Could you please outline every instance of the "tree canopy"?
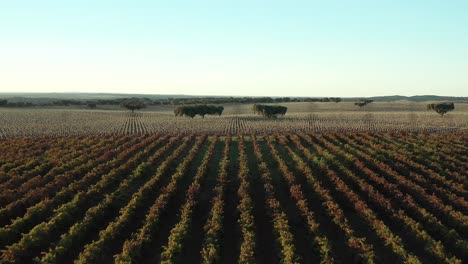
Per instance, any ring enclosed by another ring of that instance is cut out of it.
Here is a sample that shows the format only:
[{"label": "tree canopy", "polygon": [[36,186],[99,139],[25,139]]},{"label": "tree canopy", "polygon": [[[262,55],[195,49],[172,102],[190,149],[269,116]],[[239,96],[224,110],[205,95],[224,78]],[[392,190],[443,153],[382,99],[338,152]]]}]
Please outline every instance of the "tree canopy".
[{"label": "tree canopy", "polygon": [[139,100],[133,100],[129,101],[126,101],[121,104],[121,107],[128,109],[132,111],[132,113],[136,110],[138,110],[146,107],[145,103]]},{"label": "tree canopy", "polygon": [[354,104],[357,106],[362,107],[367,105],[373,102],[373,100],[367,99],[361,99],[357,101]]},{"label": "tree canopy", "polygon": [[207,115],[216,115],[220,116],[225,108],[223,106],[213,105],[199,104],[195,104],[197,105],[187,105],[179,106],[175,108],[174,112],[176,116],[187,116],[192,118],[196,116],[197,115],[201,116],[203,118]]},{"label": "tree canopy", "polygon": [[442,116],[448,112],[449,111],[451,111],[455,109],[454,104],[453,102],[445,102],[441,103],[432,103],[427,105],[427,109],[429,110],[433,110],[435,111]]},{"label": "tree canopy", "polygon": [[281,106],[263,105],[259,104],[255,104],[254,103],[253,108],[254,113],[264,115],[262,116],[266,117],[270,119],[272,118],[276,119],[278,115],[285,115],[287,111],[287,107]]}]

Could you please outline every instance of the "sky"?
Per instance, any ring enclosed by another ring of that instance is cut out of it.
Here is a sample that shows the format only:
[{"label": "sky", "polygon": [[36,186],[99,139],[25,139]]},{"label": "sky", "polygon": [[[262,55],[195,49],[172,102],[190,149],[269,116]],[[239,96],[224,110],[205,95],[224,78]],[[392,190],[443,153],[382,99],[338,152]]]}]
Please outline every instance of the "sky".
[{"label": "sky", "polygon": [[429,95],[468,96],[468,4],[467,0],[399,0],[257,1],[253,0],[221,1],[150,1],[88,0],[74,1],[0,0],[0,92],[85,92],[250,96],[334,96],[341,97],[395,95]]}]

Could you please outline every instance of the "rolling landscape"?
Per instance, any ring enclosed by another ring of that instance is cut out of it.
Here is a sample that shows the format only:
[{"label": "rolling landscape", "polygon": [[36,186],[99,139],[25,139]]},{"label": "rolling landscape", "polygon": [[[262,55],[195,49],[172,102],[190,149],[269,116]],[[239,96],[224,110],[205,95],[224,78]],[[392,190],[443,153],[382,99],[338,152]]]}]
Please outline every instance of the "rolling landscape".
[{"label": "rolling landscape", "polygon": [[346,102],[294,102],[282,103],[288,110],[287,115],[270,118],[253,113],[251,104],[232,104],[224,106],[222,115],[186,117],[174,115],[175,105],[157,105],[133,111],[117,106],[101,109],[100,104],[93,109],[66,106],[0,107],[0,132],[2,151],[0,155],[0,213],[1,263],[39,262],[44,263],[143,263],[148,262],[179,263],[337,263],[359,262],[374,263],[421,262],[460,263],[467,258],[467,216],[466,187],[468,123],[468,105],[459,102],[455,111],[442,116],[426,108],[426,102],[374,102],[362,107]]},{"label": "rolling landscape", "polygon": [[188,263],[221,264],[398,263],[468,263],[468,58],[467,3],[460,1],[270,1],[209,2],[205,1],[43,1],[0,2],[0,229],[0,263],[93,264]]}]

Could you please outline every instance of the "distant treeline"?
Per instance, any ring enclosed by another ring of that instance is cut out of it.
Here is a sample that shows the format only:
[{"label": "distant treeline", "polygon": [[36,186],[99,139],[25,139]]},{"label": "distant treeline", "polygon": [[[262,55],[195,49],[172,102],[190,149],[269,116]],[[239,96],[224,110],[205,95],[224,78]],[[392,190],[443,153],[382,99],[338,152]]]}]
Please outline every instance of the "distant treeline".
[{"label": "distant treeline", "polygon": [[208,97],[206,98],[169,98],[166,100],[159,100],[160,104],[170,104],[174,105],[193,104],[227,104],[231,103],[235,104],[239,103],[244,104],[275,103],[288,102],[341,102],[341,98],[330,97],[324,98],[301,98],[281,97],[277,98],[267,97],[230,97],[214,98]]},{"label": "distant treeline", "polygon": [[34,104],[30,102],[8,102],[8,100],[6,100],[0,99],[0,107],[29,107],[34,106]]},{"label": "distant treeline", "polygon": [[67,99],[53,100],[52,98],[50,102],[35,103],[34,99],[21,98],[21,102],[9,102],[6,100],[0,100],[0,106],[13,107],[49,106],[87,106],[93,109],[97,105],[121,105],[129,101],[138,101],[142,102],[146,105],[184,105],[207,104],[254,104],[271,103],[294,102],[342,102],[341,98],[334,97],[316,98],[300,98],[282,97],[278,98],[266,97],[212,97],[190,98],[178,98],[156,99],[152,99],[144,97],[133,97],[131,98],[105,99],[87,100],[79,100]]}]

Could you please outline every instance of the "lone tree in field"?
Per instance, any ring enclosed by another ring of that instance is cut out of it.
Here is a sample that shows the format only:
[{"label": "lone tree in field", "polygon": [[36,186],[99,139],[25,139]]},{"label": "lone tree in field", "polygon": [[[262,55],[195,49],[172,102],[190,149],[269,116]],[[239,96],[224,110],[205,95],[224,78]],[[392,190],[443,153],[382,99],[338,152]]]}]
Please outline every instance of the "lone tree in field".
[{"label": "lone tree in field", "polygon": [[254,104],[253,106],[253,110],[255,114],[260,114],[270,119],[276,119],[278,115],[282,115],[283,116],[285,115],[287,111],[287,107],[281,106],[274,106],[268,105]]},{"label": "lone tree in field", "polygon": [[174,112],[176,116],[187,116],[193,118],[197,115],[199,115],[203,118],[207,115],[216,115],[221,116],[222,112],[223,112],[224,108],[223,106],[211,105],[202,104],[199,104],[195,105],[187,105],[179,106],[175,108]]},{"label": "lone tree in field", "polygon": [[373,102],[373,100],[367,99],[361,99],[357,101],[354,104],[357,106],[362,107],[367,105]]},{"label": "lone tree in field", "polygon": [[433,110],[435,111],[443,117],[446,113],[455,109],[454,104],[453,102],[445,102],[441,103],[432,103],[427,105],[427,109],[429,110]]},{"label": "lone tree in field", "polygon": [[146,106],[143,101],[133,100],[131,101],[122,102],[121,107],[131,110],[133,114],[135,110],[138,110],[146,107]]}]

